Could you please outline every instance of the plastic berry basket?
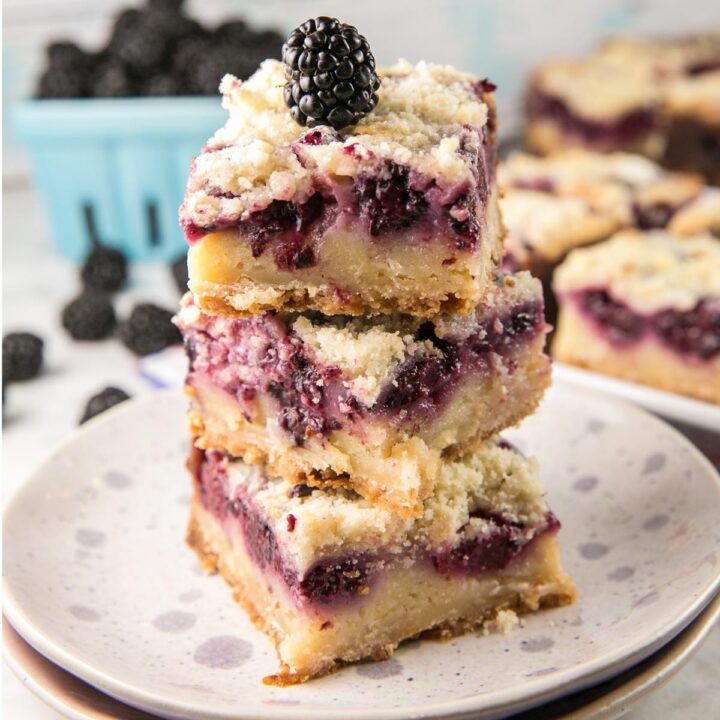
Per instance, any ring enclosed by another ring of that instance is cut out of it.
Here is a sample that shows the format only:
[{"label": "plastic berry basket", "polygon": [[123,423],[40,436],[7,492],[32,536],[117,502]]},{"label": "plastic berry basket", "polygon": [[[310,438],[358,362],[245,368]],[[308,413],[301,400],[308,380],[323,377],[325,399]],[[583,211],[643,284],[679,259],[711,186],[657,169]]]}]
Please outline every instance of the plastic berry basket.
[{"label": "plastic berry basket", "polygon": [[185,248],[185,241],[178,224],[178,208],[181,203],[190,162],[214,131],[224,122],[225,114],[217,97],[179,97],[171,98],[84,99],[80,100],[29,100],[17,104],[13,111],[13,129],[24,142],[31,161],[35,182],[43,199],[58,250],[65,258],[82,261],[93,241],[99,241],[120,248],[133,260],[171,260]]}]

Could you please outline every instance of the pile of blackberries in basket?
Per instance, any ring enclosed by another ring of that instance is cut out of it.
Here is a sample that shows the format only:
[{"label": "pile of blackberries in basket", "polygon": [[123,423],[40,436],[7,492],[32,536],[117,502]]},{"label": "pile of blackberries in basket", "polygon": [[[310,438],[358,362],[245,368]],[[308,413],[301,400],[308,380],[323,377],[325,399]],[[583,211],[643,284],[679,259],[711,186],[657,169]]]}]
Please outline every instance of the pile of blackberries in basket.
[{"label": "pile of blackberries in basket", "polygon": [[284,38],[274,30],[254,30],[241,19],[229,20],[213,28],[204,26],[184,13],[183,0],[147,0],[145,7],[124,9],[115,19],[108,40],[103,48],[95,52],[88,51],[69,41],[54,42],[47,47],[47,64],[37,86],[37,98],[54,98],[206,95],[217,93],[220,80],[225,73],[231,73],[242,79],[248,78],[265,58],[279,59]]}]

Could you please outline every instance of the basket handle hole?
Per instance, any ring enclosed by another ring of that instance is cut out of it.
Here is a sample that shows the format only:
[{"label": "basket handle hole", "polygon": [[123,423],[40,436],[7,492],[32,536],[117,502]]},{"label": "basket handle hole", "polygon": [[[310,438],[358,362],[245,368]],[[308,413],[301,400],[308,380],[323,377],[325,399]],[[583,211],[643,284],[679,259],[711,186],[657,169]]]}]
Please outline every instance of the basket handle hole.
[{"label": "basket handle hole", "polygon": [[151,247],[158,247],[161,243],[161,238],[158,208],[157,203],[153,201],[148,201],[145,206],[149,243]]}]

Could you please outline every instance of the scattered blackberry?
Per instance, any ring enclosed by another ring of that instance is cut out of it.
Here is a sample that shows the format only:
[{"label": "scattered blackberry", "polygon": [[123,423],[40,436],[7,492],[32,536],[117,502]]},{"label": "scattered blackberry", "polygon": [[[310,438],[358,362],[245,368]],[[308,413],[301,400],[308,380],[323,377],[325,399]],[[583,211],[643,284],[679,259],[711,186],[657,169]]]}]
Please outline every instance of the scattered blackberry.
[{"label": "scattered blackberry", "polygon": [[284,88],[284,99],[294,120],[302,126],[330,125],[337,130],[356,123],[374,109],[378,100],[376,92],[380,84],[375,68],[375,61],[366,39],[352,26],[328,17],[319,17],[307,21],[291,32],[282,49],[282,56],[288,81]]},{"label": "scattered blackberry", "polygon": [[173,277],[179,292],[182,294],[187,293],[189,276],[188,278],[187,254],[184,253],[175,260],[170,266]]},{"label": "scattered blackberry", "polygon": [[43,359],[43,340],[36,335],[26,332],[17,332],[4,335],[2,346],[2,377],[3,387],[5,383],[29,380],[37,376],[41,368]]},{"label": "scattered blackberry", "polygon": [[120,250],[102,245],[96,245],[88,255],[81,270],[81,278],[84,286],[97,290],[111,293],[120,289],[126,281],[127,275],[127,261],[124,255]]},{"label": "scattered blackberry", "polygon": [[150,303],[136,305],[129,318],[120,328],[120,334],[125,346],[137,355],[142,356],[157,352],[171,345],[182,342],[180,332],[172,322],[173,313],[165,309]]},{"label": "scattered blackberry", "polygon": [[104,390],[90,398],[87,402],[82,416],[78,424],[82,424],[116,405],[129,399],[131,397],[124,391],[116,387],[108,386]]},{"label": "scattered blackberry", "polygon": [[116,316],[111,302],[107,295],[96,290],[86,289],[81,295],[65,306],[62,312],[62,325],[75,340],[97,340],[105,338],[111,333],[116,324]]}]

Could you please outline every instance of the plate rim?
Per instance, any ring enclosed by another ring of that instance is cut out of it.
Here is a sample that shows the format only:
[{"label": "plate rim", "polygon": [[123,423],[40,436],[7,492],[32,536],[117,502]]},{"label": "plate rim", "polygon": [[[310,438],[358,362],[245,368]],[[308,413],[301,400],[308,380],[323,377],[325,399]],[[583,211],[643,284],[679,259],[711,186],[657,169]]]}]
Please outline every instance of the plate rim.
[{"label": "plate rim", "polygon": [[[482,695],[419,706],[378,710],[364,709],[353,713],[354,720],[403,720],[408,717],[441,718],[456,720],[472,717],[496,717],[499,712],[519,712],[559,697],[572,685],[573,692],[588,688],[624,671],[649,656],[684,630],[712,600],[720,589],[720,567],[713,580],[672,622],[648,636],[640,643],[629,643],[633,650],[626,653],[620,648],[593,661],[565,670],[560,681],[553,675],[529,679],[522,684],[523,691],[520,695],[516,686],[499,691],[496,698],[489,704],[481,702]],[[228,720],[228,714],[186,703],[168,701],[157,695],[125,683],[77,657],[47,636],[31,622],[14,596],[8,580],[3,574],[4,612],[12,626],[39,652],[56,664],[111,696],[139,709],[173,718],[217,720]],[[146,403],[182,395],[180,388],[169,388],[139,395],[111,409],[71,433],[39,462],[8,498],[3,511],[3,531],[18,499],[41,477],[46,466],[81,437]],[[579,390],[593,399],[614,406],[624,414],[628,413],[668,434],[687,449],[687,457],[712,480],[720,498],[720,475],[710,462],[685,436],[663,420],[643,408],[611,395],[556,378],[552,387]],[[243,715],[234,717],[249,720],[305,720],[308,710],[302,707],[264,705],[249,710]],[[337,710],[329,708],[312,708],[313,716],[318,720],[332,720],[339,717]]]},{"label": "plate rim", "polygon": [[671,392],[564,363],[553,359],[553,377],[562,382],[576,385],[634,405],[652,414],[656,414],[668,419],[711,431],[720,432],[720,406],[691,397]]},{"label": "plate rim", "polygon": [[[633,666],[626,673],[637,673],[624,678],[622,673],[608,682],[621,682],[583,704],[558,713],[553,720],[601,720],[601,718],[614,717],[616,711],[627,709],[654,692],[675,676],[701,648],[720,620],[720,593],[711,602],[685,630],[640,664],[647,663],[646,667]],[[74,720],[95,720],[95,710],[90,707],[89,714],[82,709],[70,708],[32,672],[28,672],[26,663],[18,659],[17,655],[23,655],[24,647],[17,651],[13,647],[20,643],[26,643],[33,653],[41,654],[31,647],[3,616],[2,654],[10,669],[26,688],[51,708]],[[66,674],[71,674],[42,655],[44,661]],[[121,703],[115,699],[110,699],[132,712],[142,712]],[[87,685],[95,692],[102,694],[99,690],[76,677],[77,682]],[[15,634],[8,640],[5,625]],[[553,711],[551,707],[541,706],[544,712]],[[601,686],[592,686],[589,691],[599,690]],[[121,720],[121,716],[112,716],[112,720]]]}]

